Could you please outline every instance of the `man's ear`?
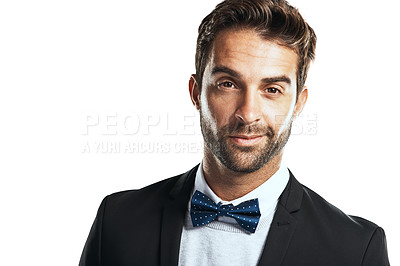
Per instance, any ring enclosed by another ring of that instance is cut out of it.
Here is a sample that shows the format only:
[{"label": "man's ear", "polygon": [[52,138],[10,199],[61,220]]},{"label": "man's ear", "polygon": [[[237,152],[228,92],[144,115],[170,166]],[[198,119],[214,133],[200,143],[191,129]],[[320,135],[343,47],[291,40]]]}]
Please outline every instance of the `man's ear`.
[{"label": "man's ear", "polygon": [[189,91],[191,99],[193,104],[196,108],[198,111],[200,108],[200,96],[199,91],[198,84],[196,80],[196,75],[194,74],[192,74],[189,80]]},{"label": "man's ear", "polygon": [[308,90],[306,86],[304,86],[297,99],[294,112],[294,116],[295,118],[299,116],[301,113],[306,103],[308,96]]}]

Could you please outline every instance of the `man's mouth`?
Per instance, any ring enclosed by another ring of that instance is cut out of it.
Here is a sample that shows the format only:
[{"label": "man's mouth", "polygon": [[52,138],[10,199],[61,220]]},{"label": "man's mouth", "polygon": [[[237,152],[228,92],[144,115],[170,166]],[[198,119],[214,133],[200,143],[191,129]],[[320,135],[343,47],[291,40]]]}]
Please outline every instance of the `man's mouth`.
[{"label": "man's mouth", "polygon": [[236,144],[242,146],[250,146],[258,144],[265,136],[266,135],[233,135],[235,136],[230,136],[230,139]]}]

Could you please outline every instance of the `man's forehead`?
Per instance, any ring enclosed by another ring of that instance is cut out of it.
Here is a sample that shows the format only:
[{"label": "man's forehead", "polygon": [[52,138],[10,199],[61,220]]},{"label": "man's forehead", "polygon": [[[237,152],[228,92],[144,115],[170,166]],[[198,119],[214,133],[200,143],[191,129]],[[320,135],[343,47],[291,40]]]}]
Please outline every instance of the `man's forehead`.
[{"label": "man's forehead", "polygon": [[295,75],[297,67],[298,57],[296,53],[291,49],[283,46],[274,41],[262,39],[255,31],[249,30],[230,30],[219,33],[213,44],[209,60],[206,67],[206,72],[211,73],[224,72],[233,76],[232,73],[257,73],[264,76],[262,78],[270,76],[285,75],[294,78],[293,74]]},{"label": "man's forehead", "polygon": [[221,31],[216,37],[213,43],[210,53],[210,59],[216,62],[228,59],[232,59],[240,61],[242,60],[253,60],[257,61],[257,59],[262,60],[289,61],[297,62],[298,55],[291,49],[282,45],[276,40],[271,40],[263,38],[253,30],[238,30],[230,29],[232,30]]},{"label": "man's forehead", "polygon": [[257,49],[268,48],[275,44],[274,40],[263,39],[256,31],[248,29],[231,29],[225,30],[217,34],[215,39],[213,43],[213,48],[217,50],[220,45],[229,46],[238,50],[238,51],[242,49],[247,48],[255,50]]}]

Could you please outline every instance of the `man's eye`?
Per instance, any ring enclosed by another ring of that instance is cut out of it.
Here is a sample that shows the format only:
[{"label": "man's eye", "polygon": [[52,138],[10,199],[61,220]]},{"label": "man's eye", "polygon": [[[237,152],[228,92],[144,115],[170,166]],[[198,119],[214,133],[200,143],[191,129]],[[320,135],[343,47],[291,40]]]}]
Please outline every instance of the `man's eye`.
[{"label": "man's eye", "polygon": [[280,92],[277,88],[272,87],[268,87],[270,88],[267,88],[266,92],[267,90],[267,92],[272,94],[276,94]]},{"label": "man's eye", "polygon": [[233,88],[234,86],[234,84],[232,82],[227,81],[219,83],[218,87],[219,85],[219,87],[228,88]]}]

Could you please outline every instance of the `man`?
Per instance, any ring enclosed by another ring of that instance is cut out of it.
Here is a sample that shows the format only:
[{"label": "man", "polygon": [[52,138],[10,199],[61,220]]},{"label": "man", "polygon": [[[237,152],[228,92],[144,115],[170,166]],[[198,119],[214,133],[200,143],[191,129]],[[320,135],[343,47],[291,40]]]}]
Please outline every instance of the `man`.
[{"label": "man", "polygon": [[315,265],[389,265],[384,230],[373,223],[358,217],[348,216],[306,187],[300,184],[282,162],[283,149],[289,138],[292,122],[301,112],[307,100],[308,92],[304,86],[309,66],[314,57],[316,37],[312,29],[295,9],[282,0],[227,0],[218,5],[202,22],[199,28],[196,56],[196,75],[192,75],[189,82],[189,90],[192,102],[200,113],[201,127],[204,139],[204,158],[200,164],[187,172],[138,190],[121,192],[110,195],[103,200],[85,246],[80,262],[80,266],[155,265],[284,265],[290,266]]}]

